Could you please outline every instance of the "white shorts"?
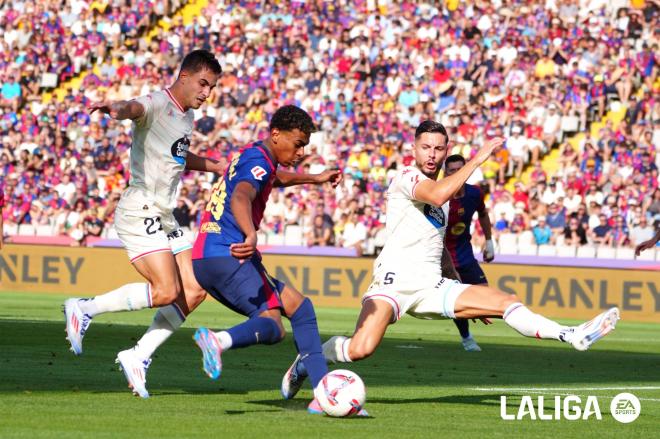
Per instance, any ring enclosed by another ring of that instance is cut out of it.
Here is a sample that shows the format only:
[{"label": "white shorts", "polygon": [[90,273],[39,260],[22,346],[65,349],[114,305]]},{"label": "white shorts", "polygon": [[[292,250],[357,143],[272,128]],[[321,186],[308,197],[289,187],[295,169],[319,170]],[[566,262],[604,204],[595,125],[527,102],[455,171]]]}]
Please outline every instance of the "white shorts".
[{"label": "white shorts", "polygon": [[396,284],[390,275],[394,273],[386,273],[381,276],[374,276],[374,280],[362,299],[362,303],[368,300],[383,300],[391,304],[394,314],[394,321],[399,320],[405,313],[420,319],[434,319],[455,318],[455,304],[457,299],[470,285],[461,283],[455,280],[439,277],[424,280],[424,285],[419,284],[419,288],[409,289],[397,288]]},{"label": "white shorts", "polygon": [[171,252],[175,255],[179,253],[192,248],[190,237],[186,236],[172,215],[152,217],[137,216],[129,211],[117,208],[115,215],[115,228],[120,239],[127,250],[129,258],[132,263],[147,255],[162,252]]}]

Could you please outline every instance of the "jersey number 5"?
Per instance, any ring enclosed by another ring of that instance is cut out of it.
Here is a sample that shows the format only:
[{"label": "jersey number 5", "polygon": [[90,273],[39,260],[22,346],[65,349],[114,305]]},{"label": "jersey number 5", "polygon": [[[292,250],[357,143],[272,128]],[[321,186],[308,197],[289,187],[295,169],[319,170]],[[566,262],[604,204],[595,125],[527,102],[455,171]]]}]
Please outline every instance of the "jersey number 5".
[{"label": "jersey number 5", "polygon": [[395,274],[394,272],[387,272],[385,275],[383,284],[384,283],[385,285],[389,285],[393,283]]}]

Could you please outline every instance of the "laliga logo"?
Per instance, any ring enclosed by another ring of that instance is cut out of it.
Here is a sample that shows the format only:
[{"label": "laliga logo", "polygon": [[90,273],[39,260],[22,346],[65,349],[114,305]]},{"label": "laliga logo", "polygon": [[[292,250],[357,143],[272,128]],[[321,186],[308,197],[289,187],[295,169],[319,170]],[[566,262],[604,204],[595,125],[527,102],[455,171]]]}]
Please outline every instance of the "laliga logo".
[{"label": "laliga logo", "polygon": [[[522,420],[528,417],[532,420],[557,420],[564,419],[572,421],[581,419],[586,420],[593,416],[598,420],[603,420],[597,397],[589,395],[583,407],[581,397],[574,395],[570,395],[563,398],[559,396],[554,396],[554,406],[545,407],[545,400],[543,396],[538,396],[536,406],[531,396],[523,396],[520,403],[517,414],[507,413],[507,396],[500,396],[500,415],[503,420]],[[622,423],[630,423],[636,420],[641,411],[641,405],[639,400],[635,395],[628,393],[620,393],[613,398],[610,405],[610,411],[615,420]]]},{"label": "laliga logo", "polygon": [[558,420],[562,419],[571,420],[576,420],[580,419],[585,420],[594,415],[597,420],[602,420],[602,416],[596,396],[588,396],[583,410],[581,398],[575,395],[570,395],[563,398],[560,396],[554,396],[554,407],[546,409],[544,397],[539,395],[536,407],[531,396],[523,396],[518,411],[516,415],[507,413],[506,396],[501,396],[500,414],[502,419],[507,420],[522,420],[528,417],[532,420]]}]

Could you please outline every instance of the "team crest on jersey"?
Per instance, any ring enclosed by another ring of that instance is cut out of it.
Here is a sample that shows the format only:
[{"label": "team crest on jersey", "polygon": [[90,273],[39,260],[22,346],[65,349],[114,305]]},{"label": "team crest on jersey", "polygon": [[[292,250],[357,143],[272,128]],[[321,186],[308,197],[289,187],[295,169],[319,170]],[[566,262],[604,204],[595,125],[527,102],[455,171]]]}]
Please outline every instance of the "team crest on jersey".
[{"label": "team crest on jersey", "polygon": [[185,164],[189,146],[190,146],[190,140],[187,135],[174,142],[171,148],[171,154],[175,161],[179,164]]},{"label": "team crest on jersey", "polygon": [[436,228],[440,228],[446,226],[446,217],[444,211],[441,207],[432,206],[427,204],[424,208],[424,213],[426,217]]},{"label": "team crest on jersey", "polygon": [[263,178],[267,173],[261,166],[254,166],[251,170],[253,177],[257,180],[261,181]]}]

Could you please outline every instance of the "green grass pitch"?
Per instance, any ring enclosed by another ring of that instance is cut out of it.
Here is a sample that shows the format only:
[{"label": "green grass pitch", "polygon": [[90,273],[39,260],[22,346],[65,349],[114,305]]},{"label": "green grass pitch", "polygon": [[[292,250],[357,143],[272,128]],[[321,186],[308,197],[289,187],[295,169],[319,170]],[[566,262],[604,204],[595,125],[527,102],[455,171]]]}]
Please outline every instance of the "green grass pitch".
[{"label": "green grass pitch", "polygon": [[[280,379],[295,355],[291,334],[280,344],[226,352],[223,358],[223,373],[219,381],[210,381],[201,370],[201,355],[191,339],[195,327],[203,325],[219,330],[243,320],[214,301],[207,301],[193,314],[184,327],[157,352],[146,379],[152,397],[144,401],[129,394],[124,377],[114,363],[115,353],[134,344],[151,320],[152,311],[106,315],[95,318],[84,341],[84,356],[76,357],[68,351],[61,311],[62,296],[0,293],[0,438],[60,438],[309,437],[552,437],[658,437],[660,430],[660,324],[639,324],[621,321],[615,332],[584,353],[558,343],[523,338],[499,321],[490,327],[472,324],[473,334],[484,350],[480,353],[463,352],[455,327],[450,321],[422,321],[407,317],[391,328],[375,356],[361,363],[332,366],[354,369],[366,382],[368,418],[335,419],[305,413],[312,391],[307,387],[292,401],[282,401],[279,393]],[[508,395],[508,413],[516,413],[523,394],[543,395],[554,404],[553,395],[576,394],[585,402],[587,395],[597,395],[603,420],[504,421],[500,417],[500,395]],[[349,334],[354,327],[357,309],[317,309],[322,339],[338,334]],[[620,424],[611,417],[609,407],[612,396],[627,390],[642,400],[641,416],[631,424]]]}]

